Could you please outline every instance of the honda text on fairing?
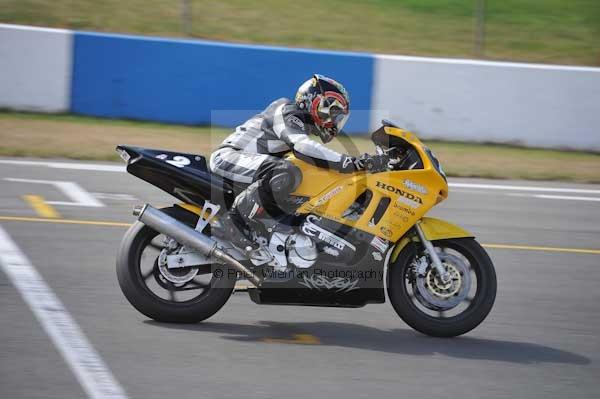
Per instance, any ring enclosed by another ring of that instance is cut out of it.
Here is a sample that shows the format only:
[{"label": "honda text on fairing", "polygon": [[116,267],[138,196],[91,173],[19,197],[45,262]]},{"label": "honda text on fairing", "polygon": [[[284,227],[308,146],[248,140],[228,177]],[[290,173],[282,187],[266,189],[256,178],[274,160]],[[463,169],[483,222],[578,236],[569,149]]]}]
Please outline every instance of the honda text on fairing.
[{"label": "honda text on fairing", "polygon": [[397,314],[413,328],[427,335],[449,337],[466,333],[481,323],[492,309],[496,293],[496,275],[490,258],[471,233],[445,221],[424,216],[429,210],[447,198],[448,186],[442,167],[431,151],[413,134],[383,120],[383,126],[371,135],[377,152],[365,159],[365,171],[348,174],[316,167],[289,154],[286,159],[302,170],[303,179],[289,200],[299,205],[295,212],[254,230],[252,234],[258,248],[248,253],[231,244],[220,221],[227,213],[236,195],[245,188],[209,172],[204,156],[118,145],[117,150],[127,163],[127,171],[176,197],[181,203],[159,210],[147,204],[134,209],[138,221],[126,233],[118,253],[117,274],[122,291],[133,306],[147,317],[164,322],[199,322],[215,314],[229,299],[239,278],[246,278],[252,285],[247,292],[256,304],[303,305],[337,307],[362,307],[368,303],[385,303],[385,290]]}]

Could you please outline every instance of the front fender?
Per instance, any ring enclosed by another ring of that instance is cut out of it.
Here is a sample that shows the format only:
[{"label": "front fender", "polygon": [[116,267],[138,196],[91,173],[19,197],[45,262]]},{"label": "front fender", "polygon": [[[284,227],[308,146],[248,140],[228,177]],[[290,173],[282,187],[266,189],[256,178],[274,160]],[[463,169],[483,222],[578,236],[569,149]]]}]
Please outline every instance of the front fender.
[{"label": "front fender", "polygon": [[[423,217],[420,221],[420,226],[427,240],[431,241],[455,238],[472,238],[474,235],[458,226],[441,219],[427,217]],[[411,237],[404,236],[396,245],[393,250],[390,258],[390,262],[394,262],[403,248],[411,241]]]}]

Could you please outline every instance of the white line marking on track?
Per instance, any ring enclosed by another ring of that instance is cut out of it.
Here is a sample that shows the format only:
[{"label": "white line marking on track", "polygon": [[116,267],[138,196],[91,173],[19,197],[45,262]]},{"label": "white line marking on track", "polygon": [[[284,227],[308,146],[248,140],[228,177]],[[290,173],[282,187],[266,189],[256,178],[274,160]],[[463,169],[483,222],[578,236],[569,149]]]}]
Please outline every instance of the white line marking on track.
[{"label": "white line marking on track", "polygon": [[600,202],[600,197],[591,197],[569,196],[550,195],[540,194],[536,194],[530,195],[517,193],[507,194],[511,196],[526,197],[530,197],[543,199],[566,200],[589,201],[596,202]]},{"label": "white line marking on track", "polygon": [[14,160],[0,160],[0,164],[16,165],[23,166],[38,166],[50,168],[95,171],[108,172],[126,172],[125,166],[114,165],[110,165],[87,163],[52,162],[48,161],[36,161]]},{"label": "white line marking on track", "polygon": [[544,195],[534,195],[534,197],[539,198],[548,199],[569,200],[589,201],[600,202],[600,198],[596,197],[584,197],[566,196]]},{"label": "white line marking on track", "polygon": [[39,184],[44,184],[53,185],[61,191],[72,200],[72,202],[62,201],[46,201],[46,203],[54,205],[76,206],[87,207],[104,207],[104,204],[89,193],[76,183],[72,182],[62,181],[38,180],[31,179],[11,178],[4,178],[6,181]]},{"label": "white line marking on track", "polygon": [[89,397],[94,399],[109,398],[127,398],[126,394],[120,385],[70,314],[39,273],[4,229],[0,225],[0,266],[19,292],[70,368]]},{"label": "white line marking on track", "polygon": [[130,194],[107,193],[102,193],[98,192],[99,193],[92,193],[96,198],[101,199],[113,200],[124,201],[136,201],[140,200],[136,197]]},{"label": "white line marking on track", "polygon": [[545,192],[579,193],[584,194],[600,194],[600,190],[572,188],[549,187],[529,186],[498,185],[486,184],[458,183],[449,183],[449,187],[463,188],[486,189],[495,190],[518,191]]}]

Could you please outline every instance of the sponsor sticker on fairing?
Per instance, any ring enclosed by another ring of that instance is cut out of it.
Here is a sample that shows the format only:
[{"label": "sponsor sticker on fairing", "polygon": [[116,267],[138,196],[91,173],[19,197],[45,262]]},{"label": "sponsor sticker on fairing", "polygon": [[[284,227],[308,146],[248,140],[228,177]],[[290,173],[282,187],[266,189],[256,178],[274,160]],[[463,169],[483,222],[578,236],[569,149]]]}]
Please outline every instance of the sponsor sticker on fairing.
[{"label": "sponsor sticker on fairing", "polygon": [[372,240],[370,244],[376,249],[380,252],[383,253],[388,249],[389,243],[388,241],[379,237],[375,236]]},{"label": "sponsor sticker on fairing", "polygon": [[329,246],[325,246],[323,249],[323,250],[325,253],[335,257],[338,257],[340,254],[339,250],[335,248]]},{"label": "sponsor sticker on fairing", "polygon": [[401,202],[410,207],[414,209],[420,208],[421,204],[411,199],[401,196],[400,195],[397,199],[398,202]]},{"label": "sponsor sticker on fairing", "polygon": [[337,186],[337,187],[333,189],[321,197],[315,204],[315,206],[319,206],[326,202],[336,195],[340,192],[342,191],[343,187],[341,186]]},{"label": "sponsor sticker on fairing", "polygon": [[383,225],[380,229],[380,230],[385,236],[390,237],[393,235],[393,232],[388,228],[384,226]]},{"label": "sponsor sticker on fairing", "polygon": [[409,179],[404,179],[403,184],[404,186],[410,190],[419,192],[423,194],[427,194],[428,190],[423,186]]},{"label": "sponsor sticker on fairing", "polygon": [[315,224],[315,223],[319,221],[320,219],[314,215],[309,215],[306,220],[306,222],[302,225],[301,229],[304,234],[313,237],[317,236],[319,240],[321,240],[334,247],[340,250],[344,250],[347,247],[354,251],[356,250],[356,247],[347,241],[343,239]]},{"label": "sponsor sticker on fairing", "polygon": [[389,192],[395,193],[399,195],[397,199],[398,202],[401,202],[409,206],[414,209],[420,207],[423,202],[422,198],[416,195],[393,186],[389,184],[383,182],[377,181],[376,186],[385,190]]},{"label": "sponsor sticker on fairing", "polygon": [[[394,210],[395,209],[396,209],[412,216],[415,216],[415,211],[409,207],[405,206],[404,205],[404,204],[397,201],[393,203]],[[397,216],[400,214],[396,213],[395,215]]]}]

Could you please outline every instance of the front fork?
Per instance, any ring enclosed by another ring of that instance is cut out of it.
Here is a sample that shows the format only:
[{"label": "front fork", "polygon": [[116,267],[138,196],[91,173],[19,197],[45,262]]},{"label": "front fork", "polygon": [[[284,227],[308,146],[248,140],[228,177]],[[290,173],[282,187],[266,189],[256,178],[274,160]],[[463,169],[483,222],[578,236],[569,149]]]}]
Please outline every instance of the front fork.
[{"label": "front fork", "polygon": [[429,256],[443,283],[447,283],[450,279],[450,275],[443,266],[442,262],[437,253],[431,241],[427,240],[423,231],[420,225],[420,220],[414,226],[417,233],[422,244],[424,245],[425,249]]}]

